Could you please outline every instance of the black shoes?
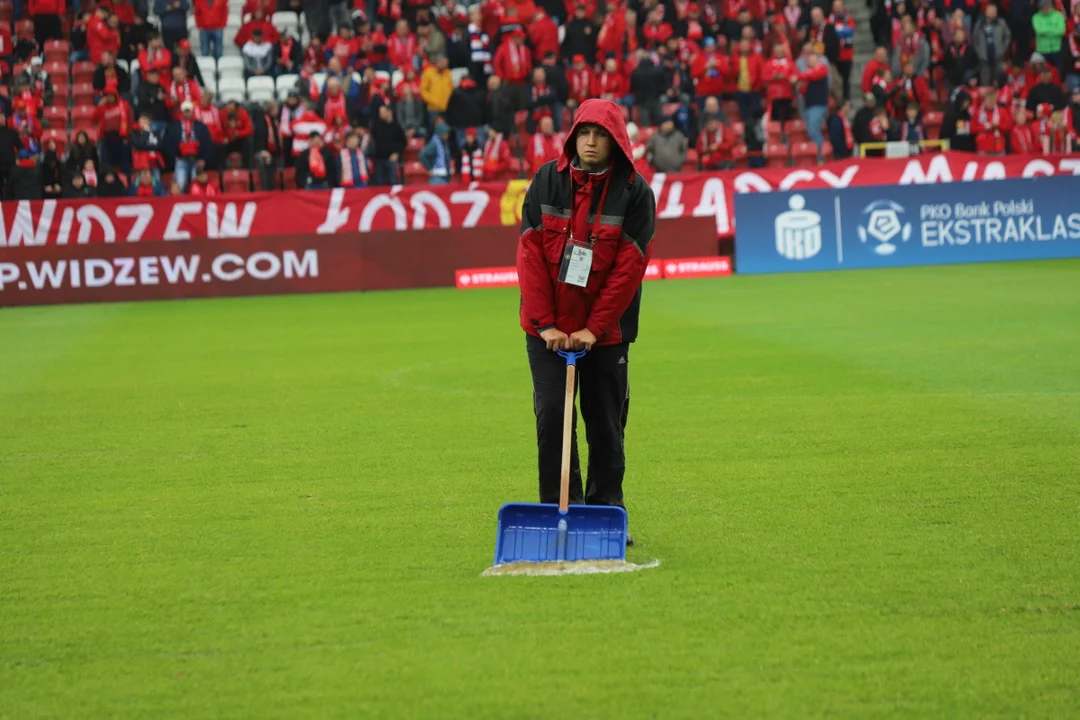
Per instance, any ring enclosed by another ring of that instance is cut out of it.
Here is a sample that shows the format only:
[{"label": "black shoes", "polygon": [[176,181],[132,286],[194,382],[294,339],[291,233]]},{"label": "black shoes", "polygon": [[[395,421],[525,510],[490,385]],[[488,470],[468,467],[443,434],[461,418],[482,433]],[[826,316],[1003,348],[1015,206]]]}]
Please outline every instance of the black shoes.
[{"label": "black shoes", "polygon": [[629,547],[633,547],[634,545],[634,541],[631,535],[628,533],[626,536],[626,546]]}]

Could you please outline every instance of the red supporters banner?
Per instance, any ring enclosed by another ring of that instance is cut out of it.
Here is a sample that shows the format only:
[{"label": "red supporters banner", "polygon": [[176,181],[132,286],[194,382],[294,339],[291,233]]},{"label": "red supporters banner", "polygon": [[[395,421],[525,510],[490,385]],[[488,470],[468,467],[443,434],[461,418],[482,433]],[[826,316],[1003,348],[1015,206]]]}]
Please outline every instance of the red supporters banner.
[{"label": "red supporters banner", "polygon": [[[291,237],[302,235],[335,235],[339,233],[518,226],[527,180],[463,186],[413,186],[308,192],[300,191],[248,194],[205,199],[187,197],[146,199],[6,202],[0,205],[0,259],[5,248],[209,239]],[[909,159],[871,159],[851,160],[804,168],[770,168],[653,176],[650,183],[657,198],[658,219],[714,218],[717,237],[730,238],[734,231],[733,197],[736,193],[854,186],[919,184],[1026,177],[1060,174],[1080,175],[1080,157],[977,156],[961,153],[948,153]]]}]

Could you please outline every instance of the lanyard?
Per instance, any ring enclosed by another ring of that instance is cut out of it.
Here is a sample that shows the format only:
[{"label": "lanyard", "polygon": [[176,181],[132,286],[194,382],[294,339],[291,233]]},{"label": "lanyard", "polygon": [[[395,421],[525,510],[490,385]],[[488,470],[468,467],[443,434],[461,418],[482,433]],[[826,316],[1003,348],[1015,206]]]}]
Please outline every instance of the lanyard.
[{"label": "lanyard", "polygon": [[[590,248],[595,241],[597,228],[599,227],[601,218],[610,184],[611,170],[609,167],[602,192],[600,197],[600,201],[595,214],[593,224],[589,234],[588,243]],[[570,228],[569,243],[574,244],[574,235],[573,226],[575,218],[574,207],[576,196],[576,192],[573,179],[571,178],[570,219],[569,224]]]}]

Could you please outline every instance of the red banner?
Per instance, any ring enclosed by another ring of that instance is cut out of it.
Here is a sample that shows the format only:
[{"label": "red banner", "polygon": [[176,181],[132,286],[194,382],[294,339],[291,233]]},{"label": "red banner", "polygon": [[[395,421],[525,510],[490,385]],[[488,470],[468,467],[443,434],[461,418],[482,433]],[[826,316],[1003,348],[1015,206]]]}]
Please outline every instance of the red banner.
[{"label": "red banner", "polygon": [[[0,203],[0,258],[5,247],[86,245],[91,244],[336,234],[358,232],[517,226],[528,181],[518,180],[507,183],[482,183],[465,186],[409,186],[386,189],[275,192],[228,196],[210,200],[187,197],[178,198],[69,201],[21,201]],[[950,152],[910,159],[867,159],[838,162],[810,168],[772,168],[672,175],[657,174],[651,179],[660,218],[715,217],[717,237],[729,238],[734,232],[734,193],[873,185],[922,184],[1061,174],[1080,175],[1080,157],[986,157]]]}]

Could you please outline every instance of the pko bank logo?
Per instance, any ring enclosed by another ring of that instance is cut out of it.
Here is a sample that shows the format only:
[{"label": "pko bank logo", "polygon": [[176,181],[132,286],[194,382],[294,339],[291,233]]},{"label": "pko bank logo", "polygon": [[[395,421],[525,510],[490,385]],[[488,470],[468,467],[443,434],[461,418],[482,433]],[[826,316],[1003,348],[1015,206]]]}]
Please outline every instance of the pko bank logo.
[{"label": "pko bank logo", "polygon": [[884,257],[891,255],[898,249],[894,241],[899,239],[906,243],[911,237],[912,225],[904,220],[905,208],[892,200],[878,200],[867,206],[862,213],[863,221],[858,227],[859,240],[864,243],[872,243],[873,252]]},{"label": "pko bank logo", "polygon": [[789,199],[789,210],[781,213],[776,217],[775,224],[776,246],[777,252],[786,259],[799,261],[812,258],[820,252],[822,244],[821,214],[805,209],[805,199],[802,195],[794,194]]}]

